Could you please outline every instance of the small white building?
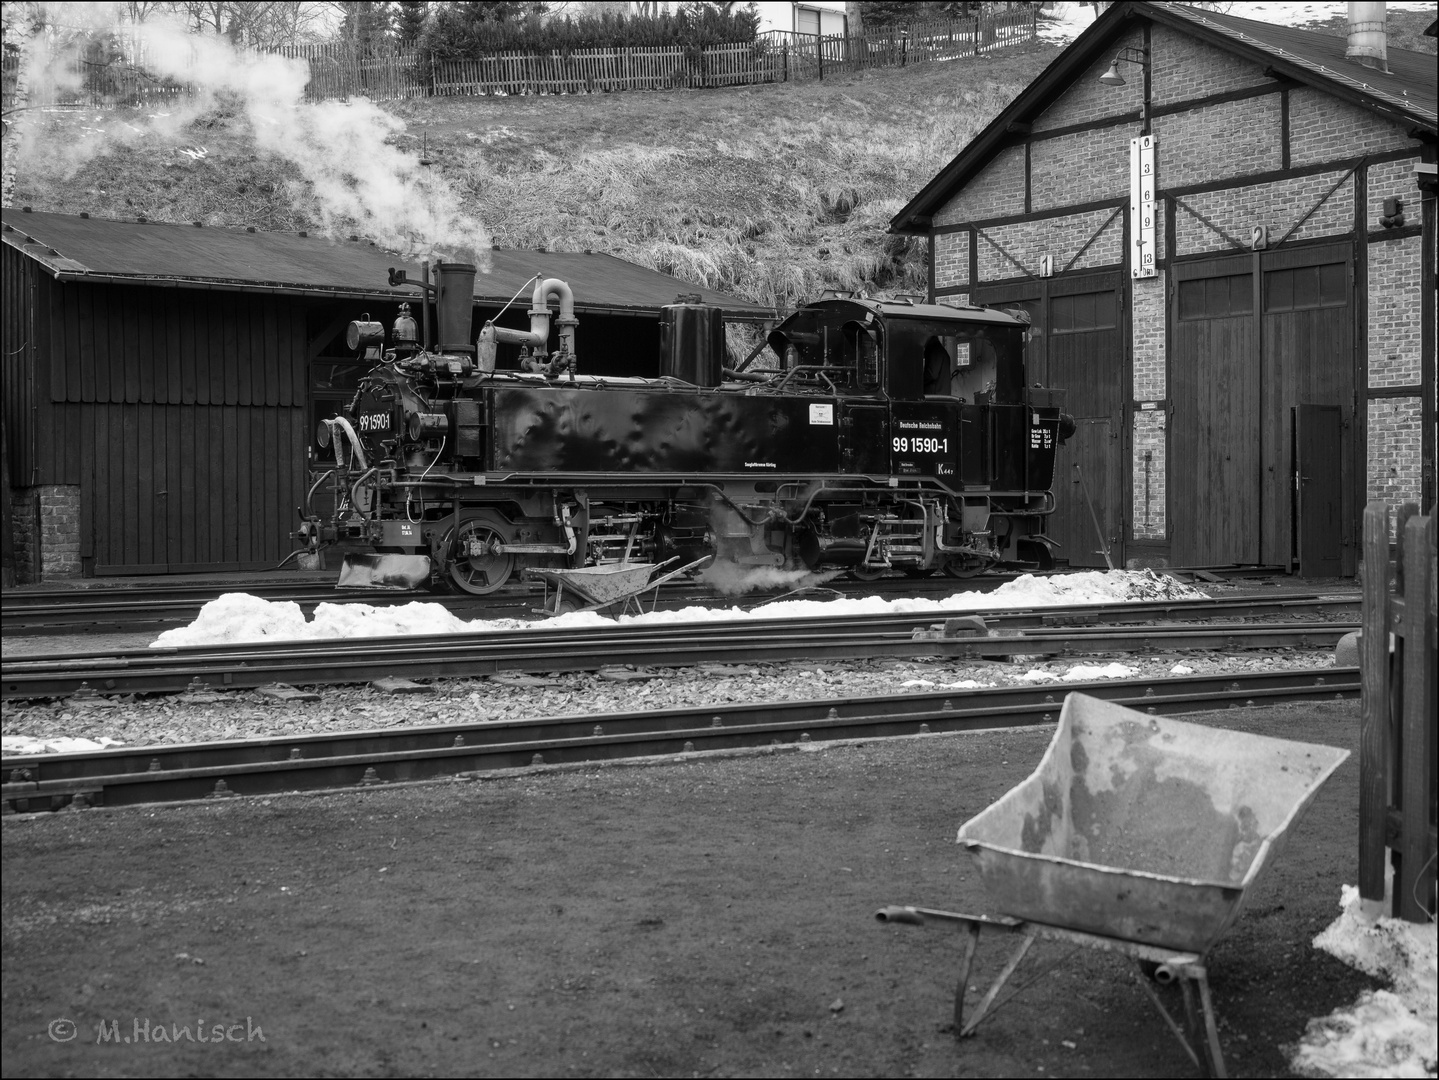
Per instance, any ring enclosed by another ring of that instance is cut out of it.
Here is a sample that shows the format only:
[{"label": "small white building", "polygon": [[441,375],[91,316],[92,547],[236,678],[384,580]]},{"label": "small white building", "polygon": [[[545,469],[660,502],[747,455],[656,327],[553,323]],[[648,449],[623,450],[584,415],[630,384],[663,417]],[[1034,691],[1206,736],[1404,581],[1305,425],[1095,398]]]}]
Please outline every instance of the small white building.
[{"label": "small white building", "polygon": [[809,34],[842,35],[847,33],[847,20],[844,3],[831,0],[811,0],[811,2],[757,2],[754,6],[759,10],[761,21],[759,27],[760,32],[776,30]]}]

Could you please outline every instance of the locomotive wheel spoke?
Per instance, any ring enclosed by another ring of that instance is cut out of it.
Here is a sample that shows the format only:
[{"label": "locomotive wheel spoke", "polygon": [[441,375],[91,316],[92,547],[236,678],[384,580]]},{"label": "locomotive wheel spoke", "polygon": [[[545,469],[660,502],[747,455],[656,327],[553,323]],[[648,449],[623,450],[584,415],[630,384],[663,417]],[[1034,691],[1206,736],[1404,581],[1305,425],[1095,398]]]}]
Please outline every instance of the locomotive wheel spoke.
[{"label": "locomotive wheel spoke", "polygon": [[[482,514],[463,522],[457,531],[454,542],[454,557],[449,568],[450,578],[461,591],[476,595],[484,595],[498,590],[509,580],[514,568],[515,559],[513,555],[489,550],[495,545],[506,542],[504,523],[494,515]],[[467,554],[467,549],[477,545],[482,549],[482,554]]]}]

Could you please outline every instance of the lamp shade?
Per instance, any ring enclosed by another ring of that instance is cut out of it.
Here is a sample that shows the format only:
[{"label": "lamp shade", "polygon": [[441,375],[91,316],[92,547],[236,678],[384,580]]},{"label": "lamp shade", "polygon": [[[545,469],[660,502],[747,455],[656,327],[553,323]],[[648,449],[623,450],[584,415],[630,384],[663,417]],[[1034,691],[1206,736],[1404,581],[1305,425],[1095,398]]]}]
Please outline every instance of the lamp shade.
[{"label": "lamp shade", "polygon": [[1098,81],[1109,86],[1125,86],[1126,82],[1120,74],[1118,67],[1118,61],[1116,58],[1111,64],[1107,72],[1100,76]]}]

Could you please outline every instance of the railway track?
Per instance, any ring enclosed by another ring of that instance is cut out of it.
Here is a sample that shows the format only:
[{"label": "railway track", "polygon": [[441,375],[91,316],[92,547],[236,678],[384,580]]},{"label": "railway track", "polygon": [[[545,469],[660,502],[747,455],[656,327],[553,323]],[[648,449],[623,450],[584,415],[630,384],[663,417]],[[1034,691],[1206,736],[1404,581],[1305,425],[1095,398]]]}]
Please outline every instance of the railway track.
[{"label": "railway track", "polygon": [[[523,631],[263,643],[228,646],[111,651],[7,660],[0,664],[0,696],[6,699],[45,699],[80,693],[173,693],[197,689],[240,689],[279,683],[310,685],[368,682],[380,677],[477,677],[504,673],[591,670],[613,665],[690,666],[704,662],[741,663],[927,655],[954,659],[1022,655],[1073,656],[1199,649],[1327,648],[1356,627],[1348,600],[1313,599],[1258,602],[1237,600],[1178,601],[956,613],[958,626],[950,626],[941,612],[654,625],[617,625],[579,630],[553,628],[541,623]],[[1288,620],[1261,624],[1241,620],[1257,618]],[[974,615],[984,621],[976,633]]]},{"label": "railway track", "polygon": [[747,703],[692,708],[508,721],[485,721],[369,731],[108,750],[92,753],[5,758],[0,764],[0,796],[6,812],[29,813],[74,807],[115,806],[379,785],[502,771],[543,764],[568,764],[705,751],[795,746],[810,742],[932,734],[1055,722],[1065,693],[1072,690],[1159,714],[1292,702],[1314,702],[1358,698],[1359,680],[1357,668],[1322,670],[1082,683],[1060,689],[1020,687],[791,702]]}]

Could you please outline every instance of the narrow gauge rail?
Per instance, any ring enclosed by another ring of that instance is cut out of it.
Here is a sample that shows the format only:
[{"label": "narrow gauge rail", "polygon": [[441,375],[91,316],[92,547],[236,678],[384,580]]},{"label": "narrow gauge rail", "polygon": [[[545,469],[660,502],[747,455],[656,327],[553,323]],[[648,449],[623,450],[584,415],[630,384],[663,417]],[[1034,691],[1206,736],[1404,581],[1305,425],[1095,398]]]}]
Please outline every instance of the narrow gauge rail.
[{"label": "narrow gauge rail", "polygon": [[382,730],[110,750],[94,753],[5,758],[0,764],[5,812],[39,812],[75,806],[110,806],[408,782],[542,764],[578,763],[711,750],[732,750],[830,740],[863,739],[1043,724],[1056,721],[1064,693],[1073,690],[1155,713],[1174,713],[1279,703],[1354,699],[1360,694],[1357,667],[1288,672],[1078,683],[1063,688],[1012,687],[959,693],[943,691],[801,702],[748,703],[666,710],[510,721],[487,721]]},{"label": "narrow gauge rail", "polygon": [[[544,626],[509,632],[242,644],[223,648],[197,647],[87,653],[41,659],[19,658],[0,663],[0,691],[6,699],[54,698],[77,692],[172,693],[194,688],[245,688],[273,683],[314,684],[366,682],[385,675],[416,677],[473,677],[510,672],[593,670],[607,665],[690,666],[703,662],[768,662],[801,658],[830,660],[880,656],[938,655],[953,658],[1035,654],[1062,656],[1197,649],[1330,648],[1358,623],[1298,621],[1277,624],[1172,622],[1168,625],[1104,625],[1104,619],[1195,620],[1202,610],[1234,616],[1235,607],[1215,608],[1207,601],[1039,609],[983,614],[990,632],[965,636],[936,635],[926,629],[945,620],[941,612],[765,620],[761,635],[752,621],[561,629]],[[1324,604],[1306,611],[1330,611]]]}]

